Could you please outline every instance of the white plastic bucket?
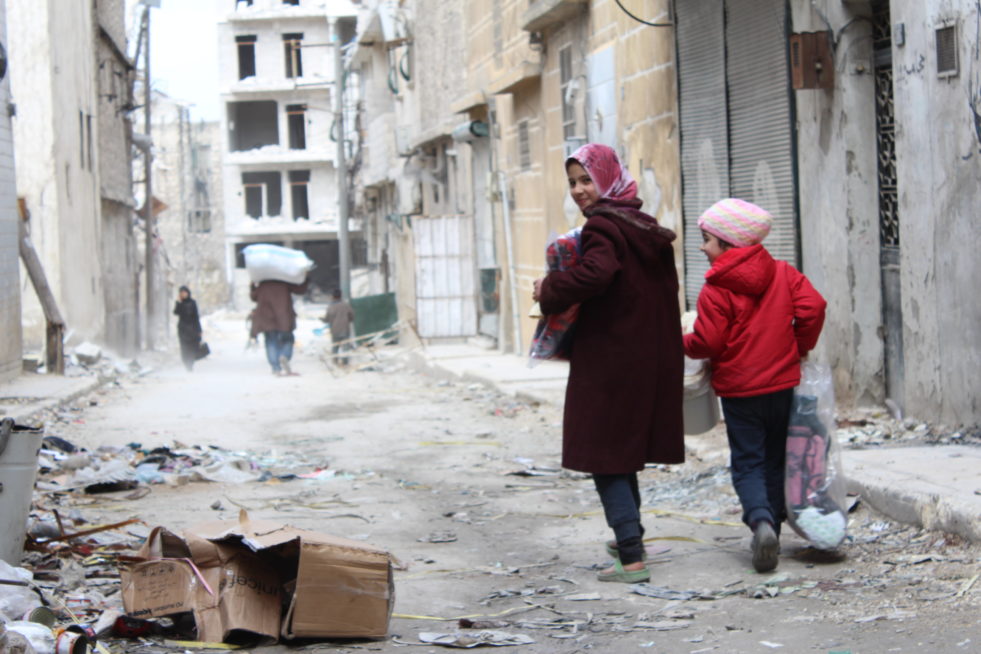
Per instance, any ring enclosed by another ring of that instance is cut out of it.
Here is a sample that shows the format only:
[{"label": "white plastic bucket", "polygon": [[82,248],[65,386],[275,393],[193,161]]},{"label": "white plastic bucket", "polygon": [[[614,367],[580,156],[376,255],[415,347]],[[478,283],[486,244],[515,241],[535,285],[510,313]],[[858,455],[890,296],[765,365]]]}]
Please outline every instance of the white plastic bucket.
[{"label": "white plastic bucket", "polygon": [[37,460],[42,441],[42,430],[15,425],[12,419],[6,417],[0,424],[0,558],[13,566],[20,565],[25,537],[27,516],[30,510],[37,467]]},{"label": "white plastic bucket", "polygon": [[684,394],[683,409],[684,434],[689,435],[695,435],[704,433],[715,427],[720,419],[719,402],[709,383],[699,384],[697,389],[686,388]]}]

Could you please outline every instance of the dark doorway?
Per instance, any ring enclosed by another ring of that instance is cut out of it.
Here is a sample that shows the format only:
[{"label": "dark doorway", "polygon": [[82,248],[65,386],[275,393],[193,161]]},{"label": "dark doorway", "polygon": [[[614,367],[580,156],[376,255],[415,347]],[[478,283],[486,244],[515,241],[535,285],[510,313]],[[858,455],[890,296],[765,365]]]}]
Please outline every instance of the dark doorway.
[{"label": "dark doorway", "polygon": [[325,301],[333,289],[340,287],[339,245],[337,240],[316,240],[298,242],[294,243],[294,248],[304,251],[311,260],[315,262],[315,266],[310,275],[310,289],[308,294],[310,298],[316,301]]}]

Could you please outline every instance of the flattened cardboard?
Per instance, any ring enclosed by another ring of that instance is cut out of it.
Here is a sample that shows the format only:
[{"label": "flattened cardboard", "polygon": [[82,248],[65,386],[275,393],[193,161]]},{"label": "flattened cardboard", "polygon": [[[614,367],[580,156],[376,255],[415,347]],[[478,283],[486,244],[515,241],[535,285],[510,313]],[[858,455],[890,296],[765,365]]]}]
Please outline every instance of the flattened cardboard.
[{"label": "flattened cardboard", "polygon": [[240,543],[260,555],[287,552],[298,552],[297,573],[295,588],[281,630],[283,637],[386,638],[394,600],[394,587],[390,556],[386,551],[359,542],[265,521],[252,521],[243,513],[239,520],[207,523],[190,528],[184,534],[229,546]]}]

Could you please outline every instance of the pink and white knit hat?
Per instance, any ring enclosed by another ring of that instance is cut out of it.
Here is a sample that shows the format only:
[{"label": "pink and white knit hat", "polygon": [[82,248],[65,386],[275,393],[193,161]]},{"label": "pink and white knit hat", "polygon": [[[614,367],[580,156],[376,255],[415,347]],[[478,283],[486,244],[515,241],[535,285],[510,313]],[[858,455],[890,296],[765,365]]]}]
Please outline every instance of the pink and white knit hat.
[{"label": "pink and white knit hat", "polygon": [[769,233],[773,218],[769,212],[749,202],[733,198],[717,201],[698,218],[699,228],[736,247],[745,247],[761,243]]}]

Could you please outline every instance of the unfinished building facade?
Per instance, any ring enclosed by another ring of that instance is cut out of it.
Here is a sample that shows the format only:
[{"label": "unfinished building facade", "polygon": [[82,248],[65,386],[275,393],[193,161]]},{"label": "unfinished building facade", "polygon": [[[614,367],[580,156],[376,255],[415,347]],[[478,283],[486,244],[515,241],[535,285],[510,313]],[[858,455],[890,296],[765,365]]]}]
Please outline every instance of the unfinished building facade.
[{"label": "unfinished building facade", "polygon": [[[335,33],[353,32],[352,6],[345,0],[228,0],[229,12],[218,28],[221,89],[223,103],[223,188],[226,237],[226,265],[236,308],[248,307],[248,279],[241,250],[252,242],[274,243],[302,250],[317,264],[311,276],[311,296],[323,297],[339,284],[338,206],[334,96],[334,49],[331,44]],[[354,246],[354,264],[363,248]]]}]

